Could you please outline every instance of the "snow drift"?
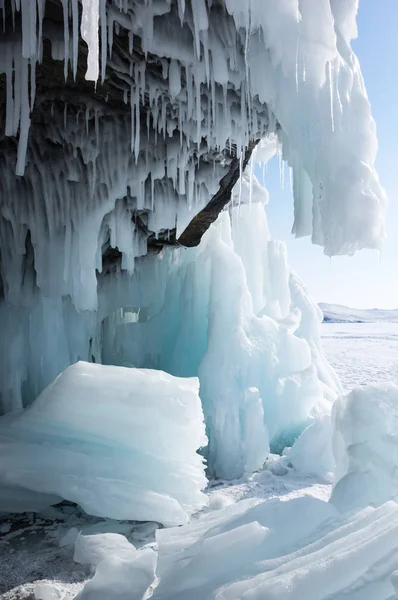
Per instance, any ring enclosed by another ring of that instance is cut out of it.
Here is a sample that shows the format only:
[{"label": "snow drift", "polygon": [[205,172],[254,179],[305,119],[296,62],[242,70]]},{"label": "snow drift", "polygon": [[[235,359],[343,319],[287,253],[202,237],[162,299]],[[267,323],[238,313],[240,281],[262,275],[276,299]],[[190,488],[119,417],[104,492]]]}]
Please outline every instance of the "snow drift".
[{"label": "snow drift", "polygon": [[[42,502],[50,504],[65,499],[78,503],[88,514],[118,519],[145,520],[155,521],[168,525],[185,523],[192,512],[201,508],[207,501],[201,491],[206,485],[203,460],[196,451],[206,443],[197,379],[179,379],[162,372],[105,366],[80,362],[69,368],[48,387],[24,413],[6,418],[0,424],[0,483],[12,491],[4,497],[0,486],[0,511],[35,510],[38,501],[36,495],[43,494]],[[23,503],[20,495],[21,489],[25,494]],[[46,493],[59,497],[49,499]]]}]

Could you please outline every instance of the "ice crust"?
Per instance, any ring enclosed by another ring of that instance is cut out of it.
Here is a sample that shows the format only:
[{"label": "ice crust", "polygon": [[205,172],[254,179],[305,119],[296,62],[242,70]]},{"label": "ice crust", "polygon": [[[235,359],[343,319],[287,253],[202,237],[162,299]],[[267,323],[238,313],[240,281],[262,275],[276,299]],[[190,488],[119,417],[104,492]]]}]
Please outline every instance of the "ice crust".
[{"label": "ice crust", "polygon": [[[70,367],[51,384],[25,412],[0,422],[0,511],[19,511],[41,509],[62,499],[78,503],[88,514],[119,519],[154,521],[168,525],[185,523],[191,513],[203,507],[207,499],[201,491],[206,485],[203,460],[196,451],[206,443],[197,379],[179,379],[160,371],[129,369],[80,362]],[[3,485],[8,493],[4,498]]]}]

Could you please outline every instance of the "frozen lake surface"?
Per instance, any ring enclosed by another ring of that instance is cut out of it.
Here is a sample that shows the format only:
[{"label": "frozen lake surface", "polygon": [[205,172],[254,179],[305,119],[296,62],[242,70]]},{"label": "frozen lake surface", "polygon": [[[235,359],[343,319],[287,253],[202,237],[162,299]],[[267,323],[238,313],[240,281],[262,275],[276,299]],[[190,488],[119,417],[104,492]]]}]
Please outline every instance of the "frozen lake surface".
[{"label": "frozen lake surface", "polygon": [[322,332],[324,348],[327,358],[336,371],[340,378],[345,391],[349,391],[356,386],[389,382],[398,384],[398,323],[322,323]]}]

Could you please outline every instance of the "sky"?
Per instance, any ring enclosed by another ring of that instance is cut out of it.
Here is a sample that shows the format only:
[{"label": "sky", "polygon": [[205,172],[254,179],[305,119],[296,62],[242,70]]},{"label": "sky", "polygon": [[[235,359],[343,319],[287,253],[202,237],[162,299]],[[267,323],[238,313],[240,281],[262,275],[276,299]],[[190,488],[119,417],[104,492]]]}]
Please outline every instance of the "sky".
[{"label": "sky", "polygon": [[309,238],[296,240],[291,234],[293,218],[293,201],[288,175],[283,191],[280,184],[279,161],[276,157],[268,166],[265,178],[265,183],[270,193],[270,202],[267,208],[267,213],[271,234],[274,239],[284,239],[287,243],[290,265],[303,280],[312,296],[319,302],[337,303],[357,308],[398,308],[398,95],[398,0],[359,0],[358,25],[359,37],[351,44],[360,61],[378,133],[379,151],[376,165],[381,182],[387,193],[389,201],[387,217],[387,239],[381,252],[362,250],[353,257],[325,257],[320,247],[312,245]]}]

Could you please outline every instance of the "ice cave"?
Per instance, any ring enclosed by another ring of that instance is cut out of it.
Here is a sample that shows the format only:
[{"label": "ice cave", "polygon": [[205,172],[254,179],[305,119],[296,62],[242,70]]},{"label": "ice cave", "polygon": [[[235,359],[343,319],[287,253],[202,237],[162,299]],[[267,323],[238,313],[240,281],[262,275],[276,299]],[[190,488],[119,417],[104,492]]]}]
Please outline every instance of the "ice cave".
[{"label": "ice cave", "polygon": [[[155,600],[395,600],[398,596],[398,515],[396,387],[355,390],[347,397],[320,344],[322,313],[289,263],[284,242],[273,239],[267,223],[268,193],[255,171],[277,155],[291,177],[294,199],[292,233],[298,238],[307,236],[329,256],[350,255],[361,249],[380,249],[385,237],[386,195],[376,174],[377,135],[364,82],[351,42],[357,35],[358,0],[0,0],[0,523],[29,517],[54,523],[64,556],[63,586],[47,577],[18,597],[8,584],[4,599]],[[301,495],[285,500],[275,497],[221,498],[216,486],[250,481],[254,490],[276,475],[293,471],[334,485],[330,499]],[[2,573],[7,572],[9,542],[0,540],[0,598]],[[78,564],[87,569],[85,579],[73,581]]]}]

